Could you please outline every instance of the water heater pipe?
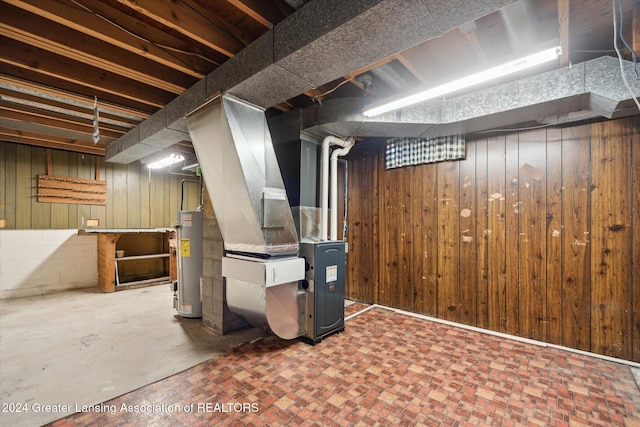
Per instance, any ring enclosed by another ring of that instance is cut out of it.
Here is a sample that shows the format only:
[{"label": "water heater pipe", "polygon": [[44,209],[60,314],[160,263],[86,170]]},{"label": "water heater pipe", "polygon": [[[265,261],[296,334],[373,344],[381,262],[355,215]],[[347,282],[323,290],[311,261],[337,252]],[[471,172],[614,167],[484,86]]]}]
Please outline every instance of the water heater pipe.
[{"label": "water heater pipe", "polygon": [[321,215],[320,232],[321,240],[327,240],[328,232],[327,228],[328,222],[329,186],[329,157],[330,145],[337,145],[341,147],[347,146],[349,141],[330,135],[323,139],[321,150],[321,164],[322,170],[321,176],[322,180],[321,191]]},{"label": "water heater pipe", "polygon": [[331,154],[331,184],[330,197],[331,217],[330,240],[338,240],[338,205],[337,201],[338,195],[338,172],[337,167],[338,161],[338,157],[347,155],[355,143],[355,140],[352,136],[346,139],[347,144],[341,148],[335,149]]}]

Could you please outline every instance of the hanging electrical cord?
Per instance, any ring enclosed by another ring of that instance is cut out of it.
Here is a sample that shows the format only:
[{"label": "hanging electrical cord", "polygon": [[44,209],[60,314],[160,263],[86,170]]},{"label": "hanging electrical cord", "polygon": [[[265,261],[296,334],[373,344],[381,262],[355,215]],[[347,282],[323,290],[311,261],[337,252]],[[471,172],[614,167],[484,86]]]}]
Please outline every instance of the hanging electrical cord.
[{"label": "hanging electrical cord", "polygon": [[621,73],[623,81],[626,87],[636,104],[640,111],[640,102],[634,92],[627,80],[624,70],[624,66],[622,56],[617,43],[618,36],[617,25],[617,19],[616,17],[617,13],[616,9],[615,0],[612,0],[613,13],[614,47],[616,51],[618,57],[620,68]]},{"label": "hanging electrical cord", "polygon": [[627,49],[631,52],[633,58],[634,70],[636,75],[636,79],[640,79],[640,76],[637,69],[637,56],[635,51],[627,42],[624,37],[623,32],[623,25],[624,19],[622,2],[623,1],[619,0],[620,20],[620,25],[619,32],[620,38],[623,43]]}]

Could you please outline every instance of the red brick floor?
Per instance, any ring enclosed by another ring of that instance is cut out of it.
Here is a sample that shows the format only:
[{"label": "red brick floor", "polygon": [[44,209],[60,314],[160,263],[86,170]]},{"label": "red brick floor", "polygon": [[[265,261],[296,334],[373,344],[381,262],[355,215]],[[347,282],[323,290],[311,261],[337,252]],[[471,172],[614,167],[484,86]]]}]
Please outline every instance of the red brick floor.
[{"label": "red brick floor", "polygon": [[[411,426],[415,425],[584,426],[640,426],[640,393],[629,367],[568,352],[509,340],[402,315],[378,307],[348,320],[345,333],[328,337],[314,347],[298,341],[283,341],[273,337],[245,346],[168,378],[104,403],[116,413],[79,413],[53,423],[57,426],[116,425],[120,426],[275,425],[329,425],[342,426],[365,425]],[[352,312],[364,306],[347,307]]]}]

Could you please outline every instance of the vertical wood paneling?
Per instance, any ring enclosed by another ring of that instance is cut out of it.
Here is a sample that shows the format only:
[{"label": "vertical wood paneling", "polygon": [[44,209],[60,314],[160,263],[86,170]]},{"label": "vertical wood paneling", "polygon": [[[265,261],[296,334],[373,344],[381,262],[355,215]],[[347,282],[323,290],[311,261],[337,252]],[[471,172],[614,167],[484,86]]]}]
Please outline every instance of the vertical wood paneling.
[{"label": "vertical wood paneling", "polygon": [[515,335],[519,335],[519,323],[520,315],[519,311],[520,291],[521,286],[519,272],[519,240],[519,213],[521,205],[519,191],[519,161],[518,134],[507,134],[505,142],[505,267],[505,328],[505,332]]},{"label": "vertical wood paneling", "polygon": [[476,303],[477,299],[476,264],[476,245],[474,241],[476,235],[475,228],[475,217],[477,210],[475,203],[476,175],[476,143],[471,142],[466,145],[466,158],[459,162],[460,171],[459,180],[459,216],[450,220],[459,220],[459,263],[458,268],[460,296],[459,321],[466,324],[475,326],[477,313]]},{"label": "vertical wood paneling", "polygon": [[[622,126],[612,126],[611,122],[592,124],[592,149],[591,153],[593,173],[592,182],[592,224],[591,231],[592,253],[591,263],[592,281],[592,349],[599,353],[616,357],[631,358],[631,266],[629,261],[631,230],[630,184],[631,150],[628,137],[622,138]],[[630,129],[627,120],[625,128]]]},{"label": "vertical wood paneling", "polygon": [[113,188],[115,184],[114,183],[114,163],[107,163],[103,172],[106,178],[107,182],[107,195],[106,216],[105,227],[111,229],[115,228],[114,223],[114,192]]},{"label": "vertical wood paneling", "polygon": [[[475,205],[476,207],[474,216],[475,220],[475,234],[474,238],[476,246],[476,271],[475,271],[477,291],[477,307],[476,326],[483,328],[488,328],[489,293],[488,288],[488,264],[489,260],[488,251],[488,233],[487,235],[488,223],[488,172],[487,139],[482,139],[476,140],[476,164]],[[490,258],[494,260],[494,252]]]},{"label": "vertical wood paneling", "polygon": [[149,169],[141,166],[140,169],[140,177],[139,181],[140,187],[139,191],[140,193],[140,210],[141,228],[151,228],[150,207],[150,188]]},{"label": "vertical wood paneling", "polygon": [[[69,219],[69,210],[67,204],[59,204],[51,204],[51,228],[56,229],[63,229],[70,228]],[[60,176],[69,176],[69,152],[60,150],[52,150],[53,175]]]},{"label": "vertical wood paneling", "polygon": [[420,254],[423,274],[420,278],[422,285],[418,290],[422,304],[420,308],[421,313],[433,316],[437,316],[438,280],[438,221],[437,178],[435,165],[428,165],[416,168],[416,178],[421,181],[422,219],[423,236],[421,246],[423,252]]},{"label": "vertical wood paneling", "polygon": [[6,208],[6,196],[7,188],[6,184],[7,176],[6,169],[7,165],[6,156],[6,144],[0,144],[0,220],[6,220],[7,209]]},{"label": "vertical wood paneling", "polygon": [[[94,171],[94,167],[95,163],[94,156],[82,154],[80,154],[78,164],[78,177],[85,179],[95,179]],[[91,205],[77,205],[78,213],[78,217],[79,223],[78,227],[84,227],[86,224],[86,220],[91,218]]]},{"label": "vertical wood paneling", "polygon": [[17,174],[16,176],[17,162],[16,158],[17,152],[17,144],[6,144],[6,148],[5,152],[6,158],[6,165],[5,169],[6,177],[5,183],[6,211],[4,218],[7,220],[7,229],[16,229],[16,197],[17,181],[16,183]]},{"label": "vertical wood paneling", "polygon": [[141,228],[141,218],[140,213],[141,209],[140,180],[140,171],[141,167],[139,162],[135,162],[128,165],[126,174],[127,176],[126,192],[127,204],[127,228]]},{"label": "vertical wood paneling", "polygon": [[113,164],[113,206],[114,210],[113,217],[113,228],[127,228],[128,224],[127,215],[127,165],[117,164]]},{"label": "vertical wood paneling", "polygon": [[[105,228],[107,211],[107,206],[91,205],[91,218],[99,220],[99,225],[101,228]],[[106,163],[104,157],[98,157],[94,156],[94,165],[97,157],[100,163],[100,180],[106,180]],[[110,185],[107,181],[107,187]]]},{"label": "vertical wood paneling", "polygon": [[546,288],[547,314],[547,342],[562,345],[562,265],[561,261],[562,241],[562,202],[562,146],[561,141],[562,137],[561,130],[551,128],[547,130],[546,141],[546,192],[546,260],[542,260],[547,269]]},{"label": "vertical wood paneling", "polygon": [[[168,199],[169,215],[166,221],[167,226],[178,222],[178,212],[180,209],[180,184],[183,177],[173,175],[169,183],[169,201]],[[185,209],[190,210],[195,210],[199,204],[194,196],[194,192],[199,186],[199,184],[193,183],[189,187],[189,184],[186,189],[187,196],[185,202]]]},{"label": "vertical wood paneling", "polygon": [[32,149],[31,166],[31,178],[30,176],[31,196],[32,221],[31,228],[34,229],[51,229],[51,203],[37,203],[37,190],[36,179],[37,175],[43,175],[47,174],[47,167],[46,150],[36,149]]},{"label": "vertical wood paneling", "polygon": [[416,284],[413,279],[415,274],[415,269],[413,253],[413,235],[412,218],[411,214],[413,201],[412,192],[413,173],[416,168],[401,168],[400,185],[397,189],[401,197],[401,202],[397,208],[398,228],[398,234],[396,238],[397,245],[398,261],[398,281],[396,285],[398,302],[397,306],[407,310],[411,310],[414,304],[414,294]]},{"label": "vertical wood paneling", "polygon": [[[520,251],[519,255],[520,297],[519,315],[520,319],[520,334],[525,337],[544,341],[547,337],[546,282],[546,214],[544,206],[546,198],[546,151],[545,147],[546,135],[545,129],[520,133],[519,146],[519,193],[520,197],[519,218]],[[537,173],[543,175],[538,178]]]},{"label": "vertical wood paneling", "polygon": [[590,227],[590,177],[591,173],[590,144],[591,134],[589,125],[562,129],[562,178],[563,182],[562,201],[562,252],[561,256],[562,274],[562,303],[563,345],[587,351],[591,349],[590,340],[591,307],[590,296],[591,292]]},{"label": "vertical wood paneling", "polygon": [[460,200],[459,177],[460,173],[459,162],[443,162],[437,164],[438,185],[438,317],[448,320],[455,321],[460,321],[460,298],[459,265],[460,232],[458,225],[460,210]]},{"label": "vertical wood paneling", "polygon": [[[506,211],[505,206],[507,198],[506,177],[505,139],[504,135],[488,138],[487,149],[487,162],[488,166],[487,185],[487,197],[485,201],[487,208],[487,226],[482,230],[486,240],[488,256],[487,267],[487,292],[488,296],[487,305],[487,328],[506,333],[507,305],[507,290],[506,241]],[[510,285],[517,286],[517,282]]]},{"label": "vertical wood paneling", "polygon": [[640,362],[640,118],[631,119],[631,125],[632,133],[631,137],[632,157],[632,188],[634,191],[632,195],[633,208],[632,229],[632,255],[633,271],[632,275],[633,279],[632,286],[632,312],[633,316],[632,321],[632,352],[631,361]]},{"label": "vertical wood paneling", "polygon": [[385,224],[380,234],[380,243],[382,259],[382,265],[386,265],[386,268],[382,268],[380,274],[380,300],[383,305],[396,305],[396,292],[398,276],[398,253],[396,249],[398,229],[398,224],[396,212],[397,206],[397,185],[398,179],[402,171],[398,169],[386,171],[383,175],[381,202],[383,208],[380,219],[382,224]]},{"label": "vertical wood paneling", "polygon": [[31,209],[32,189],[34,181],[31,174],[31,147],[23,145],[17,145],[16,162],[17,167],[16,172],[16,229],[31,229]]},{"label": "vertical wood paneling", "polygon": [[[81,228],[82,226],[81,222],[78,215],[78,206],[74,204],[68,204],[68,212],[69,224],[70,228]],[[69,155],[69,177],[78,177],[78,163],[81,156],[77,154],[71,153]]]}]

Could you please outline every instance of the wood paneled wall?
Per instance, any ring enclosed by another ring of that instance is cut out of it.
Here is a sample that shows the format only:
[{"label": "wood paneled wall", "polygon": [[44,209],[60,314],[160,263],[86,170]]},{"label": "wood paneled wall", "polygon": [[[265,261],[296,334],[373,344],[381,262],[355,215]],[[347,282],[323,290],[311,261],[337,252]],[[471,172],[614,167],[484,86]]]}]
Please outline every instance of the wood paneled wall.
[{"label": "wood paneled wall", "polygon": [[[181,182],[186,176],[172,175],[155,171],[150,175],[148,169],[138,162],[128,165],[106,163],[102,157],[57,150],[52,150],[53,175],[96,179],[96,159],[100,160],[100,179],[107,181],[107,206],[37,203],[37,175],[46,173],[46,149],[19,144],[0,142],[0,218],[7,221],[7,229],[67,229],[84,228],[87,219],[99,219],[100,228],[141,228],[168,227],[177,221],[177,213],[180,208]],[[185,183],[184,209],[195,209],[199,203],[198,183]]]},{"label": "wood paneled wall", "polygon": [[356,145],[349,157],[349,250],[347,264],[347,298],[394,307],[506,333],[640,362],[640,116],[565,128],[551,128],[496,135],[467,141],[466,160],[384,171],[384,143]]}]

